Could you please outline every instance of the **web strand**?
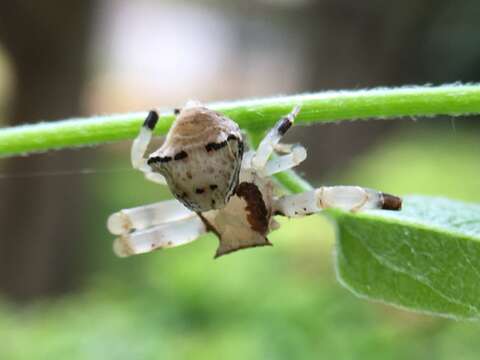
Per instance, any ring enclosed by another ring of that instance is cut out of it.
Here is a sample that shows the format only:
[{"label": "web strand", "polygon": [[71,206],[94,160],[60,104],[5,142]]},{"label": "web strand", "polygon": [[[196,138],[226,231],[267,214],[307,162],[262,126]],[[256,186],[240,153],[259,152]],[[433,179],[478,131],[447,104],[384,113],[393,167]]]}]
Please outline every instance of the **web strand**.
[{"label": "web strand", "polygon": [[41,177],[62,176],[92,175],[102,174],[100,175],[128,172],[134,171],[134,169],[130,168],[109,169],[103,170],[91,168],[84,168],[86,169],[63,170],[48,171],[36,172],[18,173],[16,174],[0,173],[0,180],[15,179],[25,179]]}]

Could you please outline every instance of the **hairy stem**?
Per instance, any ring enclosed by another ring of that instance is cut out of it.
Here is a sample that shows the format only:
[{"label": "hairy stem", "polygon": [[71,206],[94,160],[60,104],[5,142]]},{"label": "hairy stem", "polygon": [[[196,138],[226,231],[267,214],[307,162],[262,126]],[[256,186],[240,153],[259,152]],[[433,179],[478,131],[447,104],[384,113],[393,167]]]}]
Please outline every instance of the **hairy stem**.
[{"label": "hairy stem", "polygon": [[[302,124],[373,118],[378,119],[411,116],[415,117],[441,115],[459,116],[458,115],[480,114],[480,85],[445,85],[437,87],[423,86],[392,88],[380,88],[368,90],[340,91],[332,91],[290,96],[210,104],[209,107],[223,112],[237,122],[242,128],[252,132],[259,132],[273,125],[279,117],[289,112],[294,105],[300,104],[302,108],[296,123]],[[0,129],[0,156],[10,156],[70,147],[90,145],[129,139],[135,137],[146,113],[137,113],[80,118],[51,122],[47,122]],[[174,118],[171,112],[163,113],[156,130],[156,134],[161,135],[166,134]]]}]

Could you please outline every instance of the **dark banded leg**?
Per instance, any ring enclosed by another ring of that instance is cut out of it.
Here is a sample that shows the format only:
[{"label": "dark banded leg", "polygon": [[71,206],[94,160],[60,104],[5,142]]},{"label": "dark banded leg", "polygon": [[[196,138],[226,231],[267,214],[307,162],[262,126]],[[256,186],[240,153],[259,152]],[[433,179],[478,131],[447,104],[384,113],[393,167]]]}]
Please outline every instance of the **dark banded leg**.
[{"label": "dark banded leg", "polygon": [[147,163],[147,159],[145,157],[145,153],[152,138],[153,132],[159,118],[156,111],[150,111],[143,124],[138,135],[133,142],[131,149],[131,162],[133,167],[138,170],[144,172],[147,179],[160,184],[166,184],[166,182],[162,175],[159,174],[152,171],[150,167]]},{"label": "dark banded leg", "polygon": [[257,149],[255,154],[252,159],[252,166],[258,170],[260,170],[264,168],[269,158],[274,151],[276,146],[279,142],[282,137],[288,130],[292,125],[294,121],[300,110],[300,106],[295,106],[293,110],[286,116],[279,120],[276,124],[267,134],[260,143]]}]

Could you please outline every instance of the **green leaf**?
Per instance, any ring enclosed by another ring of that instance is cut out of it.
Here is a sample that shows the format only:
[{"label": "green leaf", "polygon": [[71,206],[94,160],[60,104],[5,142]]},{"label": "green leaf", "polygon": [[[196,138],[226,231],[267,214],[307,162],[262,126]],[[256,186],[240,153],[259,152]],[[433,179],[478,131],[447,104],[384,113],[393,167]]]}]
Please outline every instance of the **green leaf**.
[{"label": "green leaf", "polygon": [[421,196],[409,196],[404,199],[404,206],[401,212],[374,211],[363,213],[350,213],[337,210],[329,210],[329,214],[337,221],[338,234],[336,255],[338,276],[341,283],[359,296],[387,303],[415,311],[456,318],[480,318],[480,206],[446,199]]}]

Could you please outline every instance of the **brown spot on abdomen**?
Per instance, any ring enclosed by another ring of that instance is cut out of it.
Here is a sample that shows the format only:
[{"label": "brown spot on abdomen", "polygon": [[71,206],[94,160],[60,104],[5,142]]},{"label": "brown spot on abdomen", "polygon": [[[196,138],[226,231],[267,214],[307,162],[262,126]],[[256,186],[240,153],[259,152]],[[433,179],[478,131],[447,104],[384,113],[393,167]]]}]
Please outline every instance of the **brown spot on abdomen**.
[{"label": "brown spot on abdomen", "polygon": [[237,187],[235,191],[236,195],[241,198],[244,199],[247,204],[245,209],[247,212],[247,219],[250,225],[252,230],[265,235],[268,231],[269,217],[267,209],[261,193],[257,186],[255,184],[247,182],[241,182]]},{"label": "brown spot on abdomen", "polygon": [[188,157],[188,154],[184,151],[183,150],[181,151],[174,156],[174,160],[180,160],[184,159]]}]

